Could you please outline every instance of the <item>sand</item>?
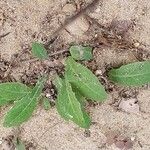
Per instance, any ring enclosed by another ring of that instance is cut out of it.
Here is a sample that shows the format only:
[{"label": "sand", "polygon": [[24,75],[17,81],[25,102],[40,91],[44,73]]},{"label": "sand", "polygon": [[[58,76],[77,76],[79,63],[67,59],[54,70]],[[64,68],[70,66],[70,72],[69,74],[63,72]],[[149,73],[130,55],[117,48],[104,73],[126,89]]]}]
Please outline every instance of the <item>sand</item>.
[{"label": "sand", "polygon": [[[107,79],[104,83],[109,94],[109,97],[106,102],[100,104],[88,105],[88,109],[93,122],[89,131],[90,135],[86,134],[84,129],[80,128],[71,122],[64,121],[59,115],[54,107],[47,111],[41,106],[39,106],[29,121],[24,123],[19,129],[19,133],[16,133],[16,128],[6,128],[2,127],[3,117],[8,108],[0,108],[0,115],[1,119],[0,124],[0,150],[13,150],[14,148],[8,141],[11,135],[18,136],[25,142],[27,149],[34,150],[119,150],[113,138],[108,138],[108,134],[115,135],[118,141],[129,140],[133,145],[131,149],[134,150],[150,150],[150,88],[147,86],[132,89],[116,86],[114,87]],[[113,27],[112,30],[114,30],[125,37],[126,42],[123,49],[115,43],[115,39],[110,46],[109,40],[103,42],[107,45],[101,46],[97,46],[94,50],[94,61],[88,64],[93,71],[98,70],[105,72],[106,67],[111,66],[117,67],[123,64],[140,60],[145,60],[149,59],[148,52],[150,52],[150,5],[149,0],[106,0],[101,2],[93,9],[88,11],[87,14],[92,18],[96,19],[97,22],[104,27]],[[63,8],[66,4],[67,0],[11,0],[0,0],[0,56],[1,61],[0,66],[0,75],[4,75],[9,69],[4,65],[13,61],[15,53],[21,55],[21,59],[28,59],[32,58],[30,50],[32,42],[36,40],[40,42],[45,43],[52,37],[54,32],[61,24],[66,16],[66,11],[64,13]],[[95,27],[94,23],[80,18],[73,23],[67,28],[61,32],[53,47],[57,49],[62,43],[67,47],[71,42],[80,43],[88,43],[93,37],[99,37],[98,45],[102,41],[101,34],[101,28],[95,33]],[[23,76],[25,72],[29,75],[25,79],[28,84],[32,84],[30,78],[34,79],[33,73],[30,77],[33,70],[36,76],[43,69],[40,62],[31,65],[29,61],[23,61],[18,65],[12,67],[9,74],[14,80],[23,81]],[[138,102],[139,108],[139,112],[131,113],[119,109],[119,103],[122,99],[129,100],[135,98]],[[73,5],[83,2],[79,0],[75,0],[75,3],[70,1]],[[61,54],[57,59],[62,61],[65,56]],[[120,22],[124,22],[122,30],[119,26]],[[51,71],[50,77],[55,74],[55,70]],[[9,80],[1,78],[0,82],[4,82]],[[131,41],[135,47],[129,47]],[[125,26],[128,22],[133,27]],[[71,11],[68,5],[67,11]],[[56,62],[52,66],[58,65]],[[86,3],[90,1],[82,1]],[[8,35],[1,37],[1,36],[6,34]]]}]

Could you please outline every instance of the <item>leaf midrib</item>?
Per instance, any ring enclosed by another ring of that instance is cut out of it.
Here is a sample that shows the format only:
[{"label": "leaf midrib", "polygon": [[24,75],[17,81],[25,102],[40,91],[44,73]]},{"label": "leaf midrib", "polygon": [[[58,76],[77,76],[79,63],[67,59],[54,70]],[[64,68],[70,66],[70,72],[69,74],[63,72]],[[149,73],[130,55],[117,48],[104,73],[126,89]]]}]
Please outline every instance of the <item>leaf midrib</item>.
[{"label": "leaf midrib", "polygon": [[[27,108],[29,105],[30,107],[30,104],[34,101],[32,100],[31,100],[27,106],[23,109],[19,115],[12,120],[12,122],[10,122],[10,126],[14,121],[15,123],[16,118],[17,120]],[[34,94],[32,99],[36,98],[35,97],[35,96],[37,93],[37,92],[39,89],[41,85],[42,84],[40,84],[37,89],[35,93],[35,94]],[[31,92],[30,94],[32,94]],[[30,98],[29,96],[28,98]],[[21,102],[21,104],[22,104],[22,103]]]},{"label": "leaf midrib", "polygon": [[[76,113],[76,112],[72,103],[71,102],[71,98],[67,89],[68,100],[69,98],[69,103],[71,104],[73,112],[74,112],[75,115]],[[78,119],[78,121],[80,121],[79,117],[77,116],[79,115],[76,115]]]}]

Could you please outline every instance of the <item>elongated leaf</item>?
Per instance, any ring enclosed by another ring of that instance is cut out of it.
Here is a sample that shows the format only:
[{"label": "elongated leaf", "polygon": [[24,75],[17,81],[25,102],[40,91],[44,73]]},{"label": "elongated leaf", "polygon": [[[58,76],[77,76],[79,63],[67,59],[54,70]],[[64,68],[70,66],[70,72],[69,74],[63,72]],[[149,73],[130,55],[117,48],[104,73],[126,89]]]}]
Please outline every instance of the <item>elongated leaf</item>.
[{"label": "elongated leaf", "polygon": [[90,119],[86,112],[84,111],[82,106],[79,101],[77,99],[74,92],[73,93],[72,88],[70,84],[67,80],[62,80],[57,78],[57,82],[61,82],[61,87],[58,87],[62,89],[60,90],[58,90],[58,95],[56,105],[57,109],[59,113],[63,118],[67,120],[71,120],[78,125],[83,128],[89,128],[90,124]]},{"label": "elongated leaf", "polygon": [[98,79],[89,69],[78,63],[74,61],[72,57],[69,57],[66,61],[66,71],[65,76],[71,84],[77,88],[77,90],[79,90],[82,95],[92,100],[101,101],[107,98],[107,95],[105,91],[103,86],[101,84]]},{"label": "elongated leaf", "polygon": [[147,83],[150,83],[150,61],[144,61],[142,62],[137,62],[126,65],[123,66],[118,69],[112,69],[109,73],[109,79],[112,80],[112,81],[122,85],[129,86],[138,86],[143,85]]},{"label": "elongated leaf", "polygon": [[0,106],[2,106],[12,101],[15,101],[20,99],[26,95],[30,93],[31,89],[25,85],[21,83],[17,82],[10,82],[6,83],[1,83],[0,86]]},{"label": "elongated leaf", "polygon": [[65,101],[65,97],[67,96],[65,84],[63,80],[59,77],[57,76],[54,82],[53,81],[54,84],[57,89],[58,93],[57,97],[56,106],[58,112],[65,120],[69,120],[70,118],[70,114],[68,114],[68,113],[65,106],[64,107]]},{"label": "elongated leaf", "polygon": [[12,100],[14,99],[21,98],[25,95],[29,93],[31,89],[25,85],[21,83],[17,82],[8,82],[6,83],[1,83],[0,86],[0,96],[6,99],[12,99]]},{"label": "elongated leaf", "polygon": [[49,58],[48,57],[47,51],[46,50],[43,45],[43,44],[35,42],[32,44],[32,52],[33,56],[34,56],[42,60],[45,59]]},{"label": "elongated leaf", "polygon": [[76,46],[71,46],[70,48],[70,52],[72,57],[77,60],[91,60],[92,58],[92,48],[88,46],[84,46],[78,45]]},{"label": "elongated leaf", "polygon": [[63,85],[63,80],[58,76],[56,76],[55,81],[54,79],[53,83],[58,91],[58,94],[61,90]]},{"label": "elongated leaf", "polygon": [[86,112],[82,110],[84,109],[83,108],[80,102],[82,100],[77,100],[76,96],[74,92],[72,90],[71,84],[66,80],[65,79],[65,83],[67,94],[68,98],[67,96],[68,101],[67,106],[68,104],[67,108],[71,118],[72,118],[71,120],[73,121],[81,127],[84,128],[89,128],[90,124],[90,119]]},{"label": "elongated leaf", "polygon": [[15,104],[6,115],[4,122],[4,126],[7,127],[17,126],[26,121],[29,119],[37,105],[38,101],[39,98],[41,93],[44,86],[44,83],[46,79],[44,78],[43,78],[39,80],[36,85],[31,91],[31,93],[30,93],[24,97],[20,100],[15,102]]},{"label": "elongated leaf", "polygon": [[[58,75],[53,82],[53,83],[57,89],[58,93],[57,99],[58,99],[56,102],[56,106],[59,113],[64,119],[69,120],[70,116],[66,110],[66,107],[64,107],[64,101],[60,100],[63,98],[61,97],[67,97],[66,93],[67,95],[67,93],[63,91],[66,91],[66,87],[64,82],[64,78],[63,81]],[[76,89],[73,87],[73,91],[75,94],[77,99],[81,104],[81,106],[84,106],[85,100],[83,96],[81,96],[80,92]]]}]

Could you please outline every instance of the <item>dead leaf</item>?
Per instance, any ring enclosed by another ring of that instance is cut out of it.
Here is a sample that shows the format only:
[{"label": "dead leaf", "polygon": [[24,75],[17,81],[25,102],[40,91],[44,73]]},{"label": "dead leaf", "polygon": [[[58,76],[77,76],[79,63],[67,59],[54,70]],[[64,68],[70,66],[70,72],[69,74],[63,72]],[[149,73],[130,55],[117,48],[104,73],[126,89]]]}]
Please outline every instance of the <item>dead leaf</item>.
[{"label": "dead leaf", "polygon": [[117,141],[115,144],[117,148],[122,149],[125,147],[125,143],[122,141]]},{"label": "dead leaf", "polygon": [[129,140],[125,143],[125,148],[127,149],[131,149],[133,147],[133,143]]}]

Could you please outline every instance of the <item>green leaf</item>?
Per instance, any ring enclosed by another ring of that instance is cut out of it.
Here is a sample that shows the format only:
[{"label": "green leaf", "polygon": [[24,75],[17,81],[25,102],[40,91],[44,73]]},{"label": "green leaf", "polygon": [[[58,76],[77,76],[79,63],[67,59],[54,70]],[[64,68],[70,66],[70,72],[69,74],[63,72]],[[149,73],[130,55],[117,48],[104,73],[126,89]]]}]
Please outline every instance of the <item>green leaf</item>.
[{"label": "green leaf", "polygon": [[16,101],[20,99],[26,95],[30,93],[31,89],[25,85],[21,83],[17,82],[10,82],[6,83],[1,83],[0,86],[0,106],[2,106],[12,101]]},{"label": "green leaf", "polygon": [[43,44],[35,42],[32,44],[32,52],[33,56],[34,56],[42,60],[45,59],[49,58],[48,57],[47,51],[46,50],[43,45]]},{"label": "green leaf", "polygon": [[44,98],[43,101],[43,105],[45,110],[49,110],[51,107],[50,102],[48,98]]},{"label": "green leaf", "polygon": [[60,92],[63,85],[63,80],[58,76],[56,76],[55,81],[54,79],[53,83],[58,91],[58,94]]},{"label": "green leaf", "polygon": [[10,100],[5,99],[0,96],[0,106],[6,105],[10,102],[12,101]]},{"label": "green leaf", "polygon": [[58,91],[58,95],[56,105],[57,109],[59,113],[63,118],[67,120],[71,120],[78,125],[83,128],[89,128],[90,124],[90,119],[88,115],[83,109],[83,108],[80,103],[77,99],[74,92],[73,93],[72,88],[70,84],[67,80],[63,80],[59,79],[60,82],[61,80],[61,90]]},{"label": "green leaf", "polygon": [[137,62],[126,65],[123,66],[118,69],[113,69],[109,72],[108,76],[109,74],[109,79],[116,83],[121,84],[119,85],[130,86],[138,86],[143,85],[149,83],[150,83],[150,61],[144,61],[142,62]]},{"label": "green leaf", "polygon": [[[0,96],[0,107],[8,104],[14,101],[14,100],[9,99],[5,99]],[[17,100],[19,100],[18,98]]]},{"label": "green leaf", "polygon": [[57,89],[58,93],[57,97],[56,106],[58,112],[65,120],[69,120],[70,116],[67,111],[65,106],[64,105],[66,95],[67,97],[66,92],[62,92],[65,91],[66,91],[65,84],[63,80],[58,76],[57,76],[53,83]]},{"label": "green leaf", "polygon": [[86,47],[79,45],[75,46],[71,46],[70,49],[71,56],[76,60],[91,60],[92,58],[92,48],[88,46],[84,46]]},{"label": "green leaf", "polygon": [[46,78],[44,78],[46,77],[42,78],[38,81],[36,85],[31,91],[32,92],[28,94],[20,100],[15,102],[14,106],[10,109],[10,111],[6,114],[4,122],[4,126],[7,127],[18,126],[22,123],[28,120],[32,114],[37,105],[38,101],[39,98],[41,93],[44,86],[44,85]]},{"label": "green leaf", "polygon": [[101,84],[98,79],[89,69],[82,65],[74,61],[72,57],[69,57],[66,61],[66,71],[65,76],[72,85],[77,88],[77,89],[83,96],[88,98],[92,100],[101,101],[107,98],[107,93],[106,93],[104,88]]},{"label": "green leaf", "polygon": [[80,103],[83,108],[84,108],[85,104],[86,104],[86,100],[84,96],[82,96],[82,94],[77,90],[79,89],[76,89],[72,84],[72,89],[75,94],[75,95],[77,99]]},{"label": "green leaf", "polygon": [[25,145],[22,141],[17,138],[16,146],[16,150],[26,150]]}]

